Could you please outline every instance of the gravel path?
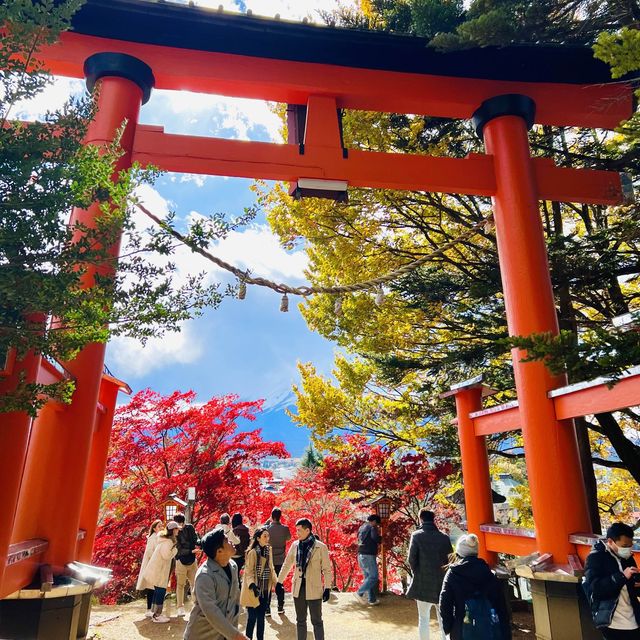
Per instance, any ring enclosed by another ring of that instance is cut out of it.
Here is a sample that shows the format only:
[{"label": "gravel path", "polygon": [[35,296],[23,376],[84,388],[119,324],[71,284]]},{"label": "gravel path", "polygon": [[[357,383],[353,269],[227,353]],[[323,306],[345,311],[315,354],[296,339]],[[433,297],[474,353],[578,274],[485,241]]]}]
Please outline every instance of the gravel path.
[{"label": "gravel path", "polygon": [[[333,593],[329,604],[322,606],[327,640],[417,640],[417,610],[414,601],[390,594],[382,597],[380,606],[374,607],[363,606],[355,601],[352,594]],[[94,606],[92,613],[91,624],[88,640],[182,640],[186,621],[175,616],[175,603],[169,600],[164,612],[171,617],[171,622],[166,624],[154,623],[144,617],[144,601],[140,600],[129,604],[118,606]],[[271,619],[267,619],[265,640],[296,640],[295,616],[291,597],[287,595],[284,617],[275,613]],[[530,631],[523,634],[514,633],[514,640],[535,637]],[[437,640],[437,624],[432,620],[432,639]],[[241,629],[244,629],[245,619],[244,614],[241,618]],[[310,623],[308,638],[313,636]]]}]

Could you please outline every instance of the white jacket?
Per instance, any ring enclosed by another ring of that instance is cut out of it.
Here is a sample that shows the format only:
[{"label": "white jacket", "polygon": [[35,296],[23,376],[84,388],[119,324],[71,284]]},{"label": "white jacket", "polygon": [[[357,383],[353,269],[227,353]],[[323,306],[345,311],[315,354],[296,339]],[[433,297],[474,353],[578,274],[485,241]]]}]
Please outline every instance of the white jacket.
[{"label": "white jacket", "polygon": [[154,585],[148,583],[143,579],[143,574],[148,564],[159,541],[158,533],[152,533],[147,539],[146,546],[143,557],[137,582],[136,586],[136,590],[153,589]]},{"label": "white jacket", "polygon": [[151,558],[147,564],[142,574],[143,581],[147,584],[151,584],[155,587],[167,588],[171,566],[171,561],[175,556],[177,552],[177,548],[173,540],[165,537],[159,537],[158,542],[154,550]]},{"label": "white jacket", "polygon": [[230,524],[223,524],[221,523],[215,526],[214,531],[220,529],[224,531],[225,535],[231,544],[235,546],[240,544],[240,538],[234,533],[232,528]]}]

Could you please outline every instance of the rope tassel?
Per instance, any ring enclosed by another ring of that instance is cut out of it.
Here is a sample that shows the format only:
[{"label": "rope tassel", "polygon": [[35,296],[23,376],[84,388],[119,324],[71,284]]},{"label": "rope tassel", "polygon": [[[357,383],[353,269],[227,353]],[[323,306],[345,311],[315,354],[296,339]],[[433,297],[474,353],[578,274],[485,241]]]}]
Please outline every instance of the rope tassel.
[{"label": "rope tassel", "polygon": [[281,300],[280,307],[280,311],[283,312],[288,312],[289,308],[289,300],[287,294],[285,293],[282,298]]}]

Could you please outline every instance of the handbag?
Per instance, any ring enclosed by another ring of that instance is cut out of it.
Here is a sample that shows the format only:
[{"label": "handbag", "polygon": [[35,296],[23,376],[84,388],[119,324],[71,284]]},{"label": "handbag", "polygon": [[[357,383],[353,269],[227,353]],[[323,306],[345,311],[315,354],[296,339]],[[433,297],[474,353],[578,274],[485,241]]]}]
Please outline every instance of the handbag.
[{"label": "handbag", "polygon": [[257,571],[258,563],[260,559],[254,549],[249,553],[255,553],[256,555],[255,575],[251,580],[245,571],[244,579],[243,579],[241,592],[240,603],[244,606],[252,608],[258,607],[260,603],[259,599],[249,587],[249,583],[258,584],[257,575]]}]

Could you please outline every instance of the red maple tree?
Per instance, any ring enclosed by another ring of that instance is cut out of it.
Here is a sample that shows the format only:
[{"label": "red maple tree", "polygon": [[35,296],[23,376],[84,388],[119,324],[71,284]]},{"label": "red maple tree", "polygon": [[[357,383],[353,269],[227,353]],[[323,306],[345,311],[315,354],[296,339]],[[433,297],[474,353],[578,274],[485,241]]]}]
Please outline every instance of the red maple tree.
[{"label": "red maple tree", "polygon": [[262,405],[262,401],[244,402],[233,396],[214,397],[205,403],[198,403],[194,392],[175,392],[166,396],[147,389],[136,394],[126,406],[118,409],[114,422],[101,518],[94,547],[94,563],[114,569],[113,578],[101,595],[103,601],[127,600],[133,597],[139,566],[144,550],[148,526],[156,518],[165,519],[161,504],[173,493],[184,497],[188,487],[195,487],[197,498],[192,518],[197,531],[202,534],[216,524],[220,513],[239,511],[256,521],[259,509],[267,513],[274,498],[262,497],[261,482],[271,474],[259,468],[260,462],[267,456],[289,457],[281,442],[264,442],[259,430],[239,431],[238,420],[254,420]]},{"label": "red maple tree", "polygon": [[[407,545],[411,533],[419,522],[419,510],[425,506],[436,513],[436,522],[443,531],[448,532],[451,525],[459,521],[459,513],[445,501],[440,499],[446,478],[452,474],[454,467],[450,461],[430,462],[424,453],[402,452],[401,450],[370,443],[363,436],[350,436],[345,439],[346,446],[337,453],[324,457],[321,477],[327,490],[350,496],[353,503],[362,509],[376,498],[383,496],[391,500],[391,518],[384,526],[384,539],[390,565],[397,570],[403,582],[409,569],[406,561]],[[367,506],[367,512],[374,512],[373,508]],[[390,584],[395,576],[390,576]]]},{"label": "red maple tree", "polygon": [[275,497],[285,515],[283,519],[290,528],[295,539],[295,521],[301,518],[307,518],[312,521],[314,533],[328,546],[334,574],[334,586],[341,591],[354,590],[359,576],[357,562],[357,545],[355,533],[362,521],[363,511],[348,499],[329,489],[321,471],[310,468],[300,468],[294,477],[285,482],[280,491]]}]

